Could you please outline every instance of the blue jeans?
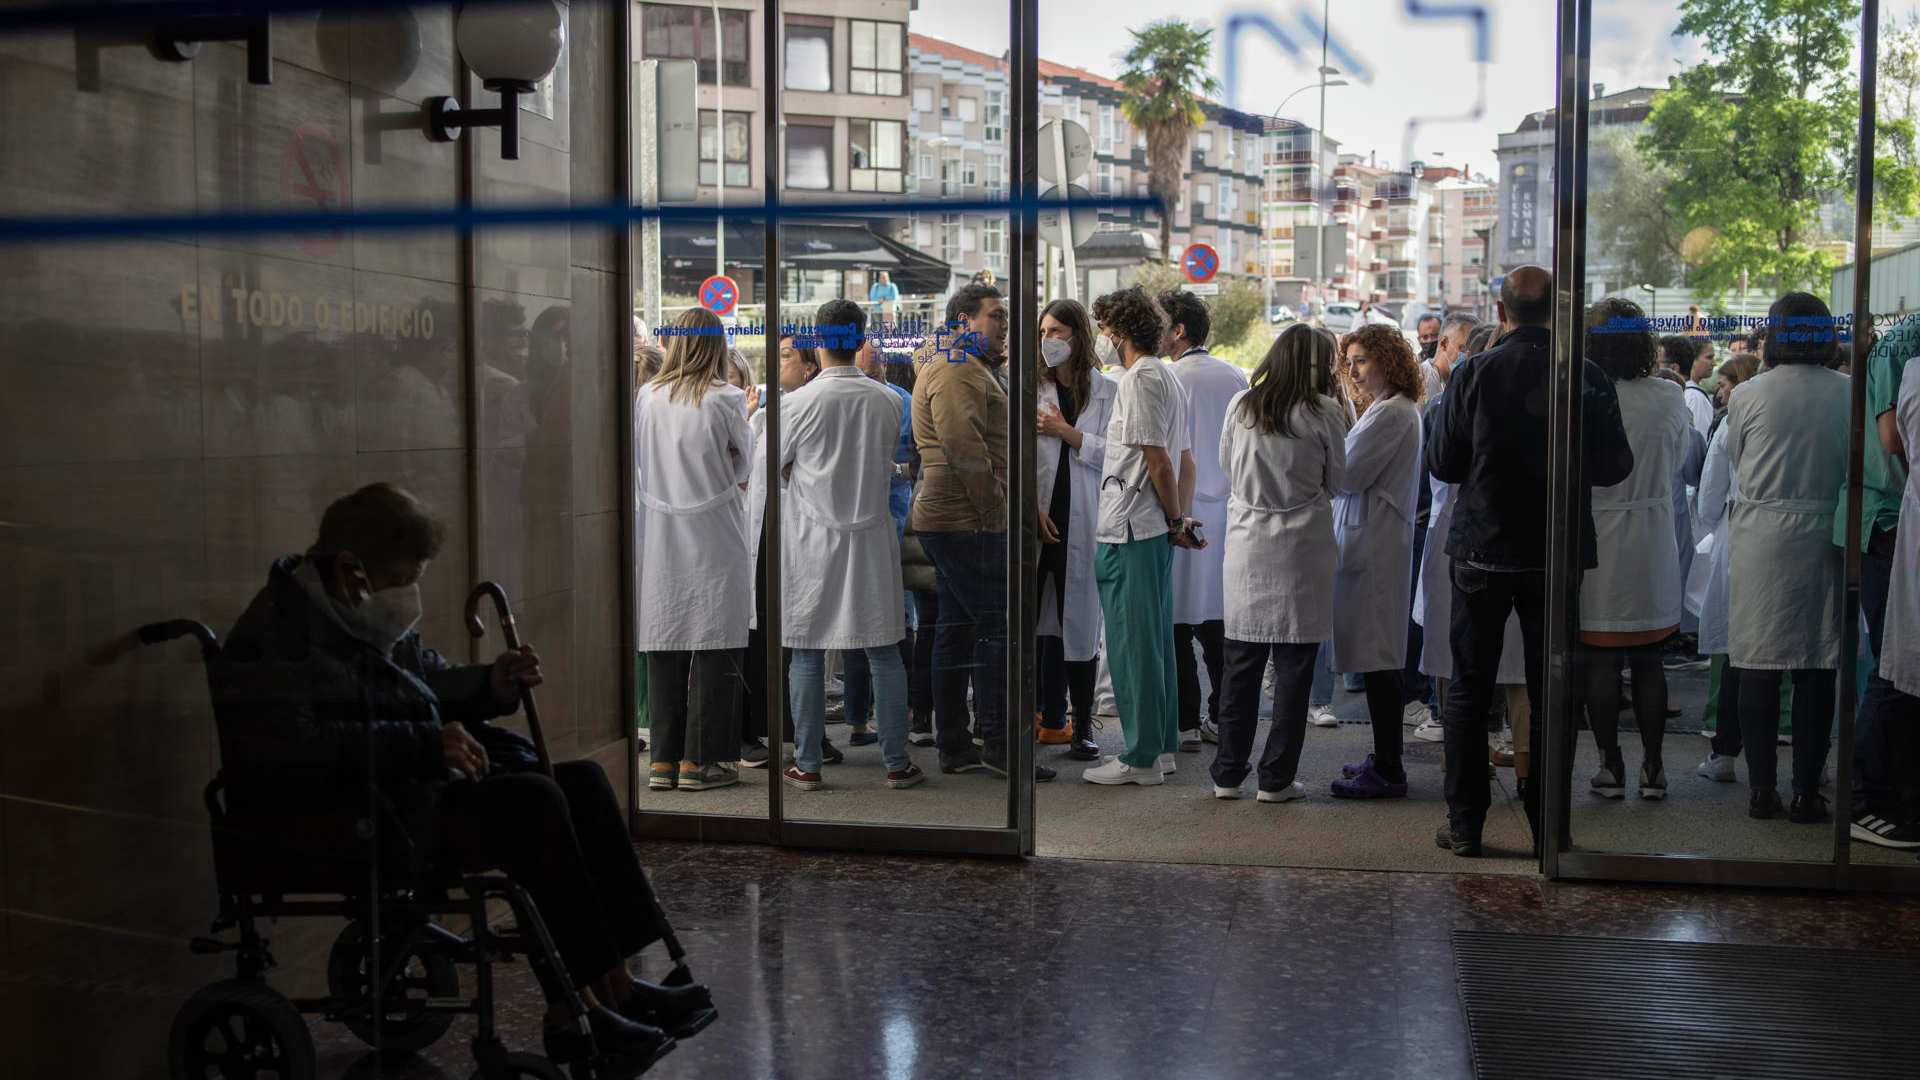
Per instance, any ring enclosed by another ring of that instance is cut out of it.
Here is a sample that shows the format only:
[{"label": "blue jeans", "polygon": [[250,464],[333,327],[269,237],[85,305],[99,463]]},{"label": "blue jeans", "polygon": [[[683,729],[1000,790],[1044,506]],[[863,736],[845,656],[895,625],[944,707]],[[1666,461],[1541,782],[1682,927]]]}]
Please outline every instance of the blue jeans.
[{"label": "blue jeans", "polygon": [[[882,756],[890,772],[906,768],[909,762],[907,747],[906,675],[897,644],[862,650],[871,673]],[[804,772],[816,773],[820,770],[825,717],[824,650],[795,648],[789,670],[789,692],[792,698],[796,740],[795,764]]]},{"label": "blue jeans", "polygon": [[1309,700],[1309,706],[1331,706],[1333,699],[1333,680],[1329,664],[1330,642],[1322,642],[1315,655],[1312,665],[1312,673]]},{"label": "blue jeans", "polygon": [[[874,702],[870,668],[865,650],[856,649],[842,651],[845,719],[854,731],[866,731],[870,719]],[[910,664],[911,634],[896,645],[905,671]]]},{"label": "blue jeans", "polygon": [[1006,741],[1005,683],[1008,627],[1006,610],[1007,536],[1006,532],[924,532],[917,535],[936,572],[938,608],[932,664],[936,741],[941,754],[954,755],[972,752],[966,693],[970,681],[974,691],[973,707],[981,740],[990,745]]}]

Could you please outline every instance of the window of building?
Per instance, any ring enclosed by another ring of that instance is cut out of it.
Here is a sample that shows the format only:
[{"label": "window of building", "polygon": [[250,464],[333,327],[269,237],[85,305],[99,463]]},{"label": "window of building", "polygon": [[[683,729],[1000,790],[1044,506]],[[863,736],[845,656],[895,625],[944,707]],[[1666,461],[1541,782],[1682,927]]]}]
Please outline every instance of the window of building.
[{"label": "window of building", "polygon": [[989,142],[1000,142],[1004,140],[1003,122],[1004,118],[1004,91],[996,89],[988,89],[985,98],[985,112],[984,139]]},{"label": "window of building", "polygon": [[963,226],[962,230],[961,249],[963,256],[974,253],[979,249],[978,238],[979,230],[973,226]]},{"label": "window of building", "polygon": [[922,153],[917,156],[917,173],[919,178],[923,180],[930,180],[934,178],[933,154]]},{"label": "window of building", "polygon": [[971,96],[963,96],[957,99],[956,105],[959,119],[965,123],[975,122],[978,118],[979,99]]},{"label": "window of building", "polygon": [[1113,105],[1105,104],[1100,106],[1097,150],[1101,153],[1112,154],[1114,145],[1115,125],[1115,109]]},{"label": "window of building", "polygon": [[1213,149],[1213,131],[1203,129],[1196,134],[1196,149],[1203,153],[1211,153]]},{"label": "window of building", "polygon": [[849,19],[850,57],[850,89],[852,93],[897,96],[904,92],[905,76],[905,29],[902,23]]},{"label": "window of building", "polygon": [[1006,221],[999,219],[989,218],[984,223],[982,229],[982,255],[987,266],[999,273],[1004,271],[1006,255]]},{"label": "window of building", "polygon": [[943,154],[941,164],[942,195],[955,196],[962,194],[962,161],[958,150],[949,150]]},{"label": "window of building", "polygon": [[963,160],[962,173],[962,183],[964,188],[974,188],[978,182],[976,163],[972,160]]},{"label": "window of building", "polygon": [[904,163],[905,132],[903,123],[895,120],[853,119],[849,121],[849,186],[852,191],[899,193],[905,188]]},{"label": "window of building", "polygon": [[996,195],[1002,194],[1005,186],[1004,156],[996,152],[989,152],[985,159],[985,182],[988,193]]},{"label": "window of building", "polygon": [[785,28],[785,87],[790,90],[832,92],[832,31],[830,27],[790,23]]},{"label": "window of building", "polygon": [[708,186],[718,185],[723,162],[725,185],[729,187],[751,187],[751,163],[750,159],[752,114],[744,112],[728,112],[721,123],[715,110],[701,110],[699,114],[699,183]]},{"label": "window of building", "polygon": [[[642,54],[644,59],[692,59],[698,62],[698,82],[710,85],[714,80],[714,39],[713,12],[711,8],[646,3],[642,8]],[[725,85],[750,86],[751,68],[749,61],[750,11],[724,9],[720,11],[722,35],[721,77]]]},{"label": "window of building", "polygon": [[1212,185],[1203,182],[1195,185],[1193,200],[1196,209],[1205,208],[1211,204],[1212,192]]},{"label": "window of building", "polygon": [[947,95],[942,95],[940,99],[940,112],[942,119],[952,119],[952,98]]},{"label": "window of building", "polygon": [[804,190],[830,190],[832,186],[831,157],[833,142],[833,128],[831,122],[801,123],[790,118],[786,133],[785,183],[788,188]]},{"label": "window of building", "polygon": [[1114,164],[1110,161],[1098,161],[1095,179],[1095,193],[1103,195],[1111,195],[1114,190]]},{"label": "window of building", "polygon": [[916,112],[931,112],[933,96],[931,88],[922,86],[913,89],[913,107]]},{"label": "window of building", "polygon": [[1218,184],[1218,192],[1215,204],[1218,212],[1224,216],[1233,210],[1231,184],[1222,179]]},{"label": "window of building", "polygon": [[957,214],[942,214],[940,226],[940,247],[942,260],[950,264],[958,264],[961,258],[961,235],[962,229],[961,216]]}]

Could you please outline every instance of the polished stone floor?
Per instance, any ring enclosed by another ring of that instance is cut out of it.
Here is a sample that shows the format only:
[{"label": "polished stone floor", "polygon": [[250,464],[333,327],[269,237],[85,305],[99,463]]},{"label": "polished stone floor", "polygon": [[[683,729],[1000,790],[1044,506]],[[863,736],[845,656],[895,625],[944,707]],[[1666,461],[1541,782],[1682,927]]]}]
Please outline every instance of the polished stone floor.
[{"label": "polished stone floor", "polygon": [[[750,1078],[977,1077],[1464,1077],[1471,1066],[1447,935],[1455,927],[1598,936],[1920,951],[1920,908],[1911,899],[1694,888],[1556,884],[1519,876],[1415,874],[1036,859],[1021,862],[806,853],[757,847],[652,843],[642,849],[702,980],[712,985],[725,1017],[660,1064],[649,1076]],[[321,1029],[322,1076],[426,1078],[469,1076],[464,1022],[425,1057],[381,1062],[333,1029]],[[505,969],[503,1027],[517,1046],[537,1046],[538,997],[521,967]],[[651,955],[649,972],[662,974],[664,957]],[[1621,990],[1631,994],[1633,972],[1621,972]]]}]

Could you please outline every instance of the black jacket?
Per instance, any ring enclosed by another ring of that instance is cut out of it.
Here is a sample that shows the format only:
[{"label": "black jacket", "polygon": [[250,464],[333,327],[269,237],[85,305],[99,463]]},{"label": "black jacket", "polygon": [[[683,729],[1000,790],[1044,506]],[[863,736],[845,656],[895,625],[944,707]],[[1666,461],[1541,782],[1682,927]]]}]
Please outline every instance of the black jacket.
[{"label": "black jacket", "polygon": [[303,558],[294,554],[275,561],[267,582],[233,628],[211,673],[229,812],[242,817],[336,814],[353,821],[367,817],[369,778],[397,813],[398,821],[418,857],[430,850],[432,812],[439,788],[451,777],[440,748],[443,723],[462,722],[486,749],[495,771],[518,771],[537,763],[531,743],[518,733],[486,723],[515,709],[501,706],[492,691],[490,665],[454,665],[423,645],[417,632],[408,632],[387,655],[349,632],[332,614],[316,605],[294,575]]},{"label": "black jacket", "polygon": [[[1546,327],[1519,327],[1492,348],[1458,363],[1453,369],[1425,453],[1427,468],[1435,478],[1455,485],[1453,518],[1445,550],[1452,557],[1488,567],[1519,570],[1545,569],[1547,559],[1549,384],[1552,361],[1552,333]],[[1580,549],[1576,567],[1589,570],[1596,565],[1596,545],[1591,506],[1591,487],[1616,485],[1630,475],[1633,463],[1613,385],[1594,363],[1584,363],[1583,423],[1584,485],[1580,488]]]}]

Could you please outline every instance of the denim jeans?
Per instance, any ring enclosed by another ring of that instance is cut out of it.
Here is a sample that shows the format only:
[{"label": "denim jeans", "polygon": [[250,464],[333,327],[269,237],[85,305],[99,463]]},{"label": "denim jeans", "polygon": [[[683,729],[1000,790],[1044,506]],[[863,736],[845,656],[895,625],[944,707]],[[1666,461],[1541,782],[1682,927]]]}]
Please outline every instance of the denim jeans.
[{"label": "denim jeans", "polygon": [[[862,650],[871,675],[881,753],[889,771],[904,769],[907,765],[906,673],[897,644]],[[788,675],[796,733],[795,764],[804,772],[817,773],[821,767],[822,743],[825,721],[824,650],[795,648]]]},{"label": "denim jeans", "polygon": [[1004,743],[1006,727],[1005,686],[1008,623],[1006,610],[1007,536],[1005,532],[938,532],[917,534],[936,572],[938,611],[932,662],[936,741],[941,754],[961,755],[974,750],[968,728],[967,687],[972,682],[974,711],[980,737],[988,744]]},{"label": "denim jeans", "polygon": [[1330,642],[1321,642],[1313,661],[1309,698],[1309,706],[1331,706],[1333,699],[1333,676],[1329,666]]},{"label": "denim jeans", "polygon": [[[864,650],[856,649],[842,651],[845,721],[856,731],[865,731],[871,719],[874,702],[870,665]],[[911,633],[896,646],[902,660],[903,672],[911,669]]]}]

